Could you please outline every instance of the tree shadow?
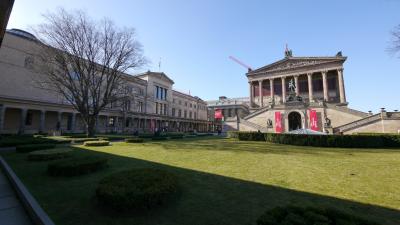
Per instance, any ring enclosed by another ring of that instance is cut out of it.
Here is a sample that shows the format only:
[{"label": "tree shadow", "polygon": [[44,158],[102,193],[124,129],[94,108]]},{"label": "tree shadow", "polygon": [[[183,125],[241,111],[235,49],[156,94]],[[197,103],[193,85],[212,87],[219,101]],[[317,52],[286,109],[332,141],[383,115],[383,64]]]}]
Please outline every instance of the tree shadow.
[{"label": "tree shadow", "polygon": [[[215,151],[217,146],[217,150],[234,152],[236,151],[257,153],[274,154],[284,155],[291,154],[300,154],[319,155],[334,153],[341,153],[344,155],[351,155],[355,153],[373,153],[382,152],[383,149],[346,148],[333,148],[323,147],[301,146],[288,145],[264,142],[262,141],[238,141],[234,139],[219,137],[213,137],[209,138],[195,139],[188,142],[184,140],[164,141],[155,142],[156,144],[165,149],[186,149],[206,151],[206,150]],[[392,148],[385,148],[385,153],[399,153],[400,149]]]},{"label": "tree shadow", "polygon": [[[16,164],[15,158],[11,163],[17,173],[52,219],[59,225],[76,224],[139,224],[148,225],[152,224],[165,225],[189,224],[194,225],[242,225],[255,224],[256,219],[266,210],[279,206],[292,205],[322,207],[332,207],[376,221],[382,224],[400,224],[400,214],[398,210],[326,196],[294,190],[213,174],[153,162],[140,159],[115,155],[111,153],[99,152],[94,148],[90,150],[77,148],[76,154],[109,157],[109,168],[95,173],[78,177],[62,178],[49,177],[44,173],[47,163],[43,162],[27,163],[23,165]],[[154,168],[163,169],[175,174],[179,179],[181,193],[180,198],[159,209],[144,214],[117,214],[98,206],[95,195],[95,190],[98,182],[104,177],[115,172],[135,168]]]}]

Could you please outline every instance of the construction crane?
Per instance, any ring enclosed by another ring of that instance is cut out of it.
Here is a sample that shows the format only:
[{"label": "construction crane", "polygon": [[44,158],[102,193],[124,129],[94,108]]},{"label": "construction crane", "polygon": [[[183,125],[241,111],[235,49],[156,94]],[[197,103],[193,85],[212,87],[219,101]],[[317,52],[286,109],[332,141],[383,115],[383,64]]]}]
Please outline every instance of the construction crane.
[{"label": "construction crane", "polygon": [[242,62],[236,58],[232,56],[229,56],[229,58],[242,66],[248,69],[248,72],[252,71],[252,68],[246,64]]}]

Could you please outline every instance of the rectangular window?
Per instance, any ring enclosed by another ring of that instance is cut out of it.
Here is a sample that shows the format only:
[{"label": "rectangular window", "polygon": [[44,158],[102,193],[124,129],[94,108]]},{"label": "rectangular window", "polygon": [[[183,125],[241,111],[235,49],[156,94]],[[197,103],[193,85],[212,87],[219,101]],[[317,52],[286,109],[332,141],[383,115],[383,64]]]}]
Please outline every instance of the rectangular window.
[{"label": "rectangular window", "polygon": [[178,117],[180,118],[182,116],[182,112],[180,108],[178,112]]},{"label": "rectangular window", "polygon": [[194,119],[197,119],[197,115],[195,111],[194,114]]},{"label": "rectangular window", "polygon": [[175,117],[175,108],[172,108],[172,116]]},{"label": "rectangular window", "polygon": [[160,99],[163,100],[164,98],[164,88],[160,88]]},{"label": "rectangular window", "polygon": [[187,118],[187,112],[188,111],[184,110],[184,118]]},{"label": "rectangular window", "polygon": [[138,112],[143,112],[143,102],[139,102],[138,105]]},{"label": "rectangular window", "polygon": [[168,105],[164,104],[164,115],[167,115],[167,106]]},{"label": "rectangular window", "polygon": [[189,117],[191,120],[192,116],[192,112],[189,112]]},{"label": "rectangular window", "polygon": [[158,114],[158,103],[157,102],[155,103],[156,107],[155,113]]},{"label": "rectangular window", "polygon": [[160,109],[159,114],[163,114],[163,104],[160,103],[159,106],[160,104]]},{"label": "rectangular window", "polygon": [[167,89],[164,89],[164,93],[165,91],[164,96],[164,100],[168,99],[167,98]]}]

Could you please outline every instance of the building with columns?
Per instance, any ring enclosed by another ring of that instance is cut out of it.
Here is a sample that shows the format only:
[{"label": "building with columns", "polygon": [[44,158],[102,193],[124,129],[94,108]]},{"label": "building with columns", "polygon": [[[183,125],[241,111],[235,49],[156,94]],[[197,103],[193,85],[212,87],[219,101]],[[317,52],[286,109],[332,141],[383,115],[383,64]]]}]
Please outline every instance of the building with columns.
[{"label": "building with columns", "polygon": [[246,74],[249,86],[249,99],[250,113],[237,121],[226,121],[234,129],[242,130],[272,132],[288,132],[299,129],[310,129],[321,132],[328,133],[382,132],[397,133],[400,129],[400,113],[383,111],[374,115],[349,108],[346,98],[344,72],[344,65],[346,58],[339,51],[335,56],[313,57],[293,57],[291,51],[286,50],[285,57],[281,60],[254,70],[249,70]]},{"label": "building with columns", "polygon": [[[13,29],[6,32],[0,51],[0,133],[37,133],[42,132],[46,133],[59,132],[80,133],[85,131],[85,126],[78,112],[61,96],[38,87],[34,78],[38,73],[32,69],[35,62],[35,50],[38,46],[38,40],[31,34],[22,30]],[[208,124],[207,117],[207,103],[200,98],[174,90],[173,86],[174,82],[165,73],[148,71],[137,75],[124,74],[126,89],[129,93],[129,99],[122,104],[115,101],[100,113],[96,126],[97,132],[130,133],[135,131],[144,132],[151,132],[157,129],[166,129],[170,131],[207,131]]]}]

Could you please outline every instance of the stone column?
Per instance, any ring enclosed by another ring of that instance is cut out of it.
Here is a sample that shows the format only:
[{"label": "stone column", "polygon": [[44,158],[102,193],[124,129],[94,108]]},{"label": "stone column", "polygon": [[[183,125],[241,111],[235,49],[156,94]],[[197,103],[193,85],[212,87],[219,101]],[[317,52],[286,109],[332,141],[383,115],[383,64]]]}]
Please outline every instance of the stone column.
[{"label": "stone column", "polygon": [[286,88],[285,81],[285,77],[281,77],[282,83],[282,102],[285,103],[286,101]]},{"label": "stone column", "polygon": [[308,73],[307,75],[308,79],[308,84],[309,98],[309,102],[314,102],[313,95],[313,90],[312,77],[312,73]]},{"label": "stone column", "polygon": [[298,81],[299,75],[295,75],[294,78],[295,84],[295,88],[296,96],[299,96],[300,94],[299,85]]},{"label": "stone column", "polygon": [[327,71],[322,71],[323,87],[323,89],[324,101],[328,101],[329,100],[328,91],[327,75]]},{"label": "stone column", "polygon": [[263,107],[263,97],[262,88],[262,84],[263,80],[259,80],[261,81],[258,81],[259,85],[259,106],[262,107]]},{"label": "stone column", "polygon": [[19,130],[19,134],[24,134],[25,130],[25,124],[27,115],[27,111],[29,110],[25,109],[21,109],[21,114],[20,123]]},{"label": "stone column", "polygon": [[254,99],[254,94],[252,82],[249,82],[250,92],[250,107],[254,106],[253,105]]},{"label": "stone column", "polygon": [[269,78],[270,84],[270,93],[271,103],[274,104],[274,99],[275,101],[274,96],[274,80],[272,77],[270,80]]},{"label": "stone column", "polygon": [[45,116],[46,112],[45,110],[41,110],[40,112],[39,125],[39,132],[41,133],[45,131]]},{"label": "stone column", "polygon": [[62,112],[57,112],[57,124],[59,124],[59,131],[61,131],[62,127]]},{"label": "stone column", "polygon": [[76,113],[72,113],[71,122],[71,130],[70,130],[72,133],[75,132],[76,124]]},{"label": "stone column", "polygon": [[6,110],[6,106],[2,105],[1,107],[0,105],[0,132],[1,134],[4,129],[5,114]]},{"label": "stone column", "polygon": [[343,68],[337,70],[338,74],[339,90],[340,97],[340,101],[341,103],[345,103],[346,101],[345,90],[344,85],[343,72]]}]

